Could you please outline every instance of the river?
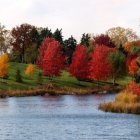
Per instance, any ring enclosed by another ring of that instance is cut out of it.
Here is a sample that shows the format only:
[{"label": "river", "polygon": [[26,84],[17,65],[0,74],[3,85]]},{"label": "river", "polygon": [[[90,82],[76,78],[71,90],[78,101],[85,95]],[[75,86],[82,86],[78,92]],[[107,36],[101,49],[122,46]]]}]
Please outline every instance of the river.
[{"label": "river", "polygon": [[0,140],[140,140],[140,116],[136,115],[124,114],[109,113],[105,113],[99,110],[98,109],[98,104],[102,102],[106,102],[114,99],[115,94],[108,94],[104,95],[99,95],[77,96],[66,95],[60,96],[49,96],[43,97],[39,96],[35,97],[22,97],[18,98],[14,97],[10,98],[0,99]]}]

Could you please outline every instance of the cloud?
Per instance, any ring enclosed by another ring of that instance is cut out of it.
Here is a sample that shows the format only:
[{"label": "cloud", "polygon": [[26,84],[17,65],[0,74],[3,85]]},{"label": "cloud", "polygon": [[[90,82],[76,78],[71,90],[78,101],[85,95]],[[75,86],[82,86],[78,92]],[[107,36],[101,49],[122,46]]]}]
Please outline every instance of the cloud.
[{"label": "cloud", "polygon": [[29,0],[0,0],[1,5],[0,6],[0,21],[9,28],[11,28],[22,23],[29,23],[38,26],[50,27],[53,31],[57,28],[63,28],[63,34],[66,38],[73,34],[78,40],[84,32],[98,34],[104,32],[109,28],[116,26],[130,27],[139,32],[139,24],[140,20],[139,9],[140,1],[138,0],[82,0]]}]

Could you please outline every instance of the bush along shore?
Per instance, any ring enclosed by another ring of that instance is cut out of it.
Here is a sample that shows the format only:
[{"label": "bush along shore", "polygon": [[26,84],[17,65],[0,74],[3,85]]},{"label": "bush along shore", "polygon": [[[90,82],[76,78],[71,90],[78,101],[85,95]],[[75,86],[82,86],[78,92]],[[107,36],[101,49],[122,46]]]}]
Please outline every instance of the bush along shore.
[{"label": "bush along shore", "polygon": [[55,96],[60,95],[84,95],[97,94],[101,94],[112,93],[117,92],[121,90],[121,87],[119,86],[113,87],[115,86],[105,86],[101,87],[87,88],[82,88],[66,87],[60,87],[54,84],[49,84],[45,86],[41,86],[36,88],[20,90],[19,89],[15,90],[0,90],[0,98],[9,97],[15,97],[13,96],[17,97],[32,96],[40,96],[51,95]]},{"label": "bush along shore", "polygon": [[129,89],[125,89],[127,90],[122,91],[116,96],[114,101],[107,103],[102,103],[99,105],[99,109],[100,109],[106,112],[122,113],[135,114],[140,114],[140,96],[139,96],[133,92]]}]

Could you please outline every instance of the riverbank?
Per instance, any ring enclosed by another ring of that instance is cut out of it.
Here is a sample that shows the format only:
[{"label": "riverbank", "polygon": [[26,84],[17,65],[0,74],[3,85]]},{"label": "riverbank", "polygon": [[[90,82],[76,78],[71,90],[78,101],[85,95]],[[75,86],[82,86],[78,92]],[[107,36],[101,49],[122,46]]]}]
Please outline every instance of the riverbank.
[{"label": "riverbank", "polygon": [[[9,90],[28,90],[36,88],[40,86],[38,83],[38,75],[40,71],[34,64],[35,70],[32,76],[32,77],[26,75],[25,73],[26,67],[29,65],[27,64],[12,62],[10,62],[9,65],[9,71],[8,78],[6,79],[0,79],[0,90],[8,91]],[[53,77],[51,81],[51,82],[59,87],[63,87],[78,88],[87,88],[85,89],[91,88],[89,89],[97,88],[97,87],[99,83],[99,88],[105,86],[112,86],[112,79],[111,79],[107,81],[81,81],[79,82],[75,77],[71,76],[66,70],[62,71],[61,75],[57,77]],[[129,75],[124,77],[120,79],[116,79],[118,80],[115,82],[119,83],[120,86],[125,86],[130,79]],[[16,73],[17,69],[19,69],[21,73],[22,79],[23,82],[19,83],[20,82],[16,82]],[[42,86],[47,86],[45,85],[50,84],[50,79],[46,76],[42,76]]]},{"label": "riverbank", "polygon": [[82,88],[66,87],[60,87],[56,85],[52,84],[48,84],[48,85],[26,90],[1,90],[0,92],[0,96],[1,98],[10,97],[15,97],[13,96],[17,97],[32,96],[39,96],[52,95],[56,96],[61,95],[81,95],[98,94],[102,94],[118,92],[123,89],[122,88],[121,86],[104,86],[100,87],[86,88],[80,87]]},{"label": "riverbank", "polygon": [[99,109],[105,112],[121,113],[134,114],[140,114],[140,96],[139,96],[128,90],[125,90],[121,92],[116,96],[114,101],[106,103],[102,103],[99,105]]}]

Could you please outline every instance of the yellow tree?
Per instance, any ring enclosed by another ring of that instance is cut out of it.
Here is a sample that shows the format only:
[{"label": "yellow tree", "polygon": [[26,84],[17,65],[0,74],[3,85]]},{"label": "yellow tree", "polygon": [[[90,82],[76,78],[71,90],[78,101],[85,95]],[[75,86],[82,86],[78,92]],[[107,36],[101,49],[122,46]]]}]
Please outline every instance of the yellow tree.
[{"label": "yellow tree", "polygon": [[120,27],[113,27],[115,28],[111,28],[107,31],[106,32],[106,33],[111,39],[117,48],[120,48],[122,46],[123,48],[123,45],[127,42],[135,41],[138,40],[138,36],[136,34],[132,29]]},{"label": "yellow tree", "polygon": [[29,64],[26,69],[25,72],[26,75],[31,76],[33,75],[34,70],[34,66],[31,64]]},{"label": "yellow tree", "polygon": [[9,63],[9,59],[7,54],[2,54],[4,55],[0,56],[0,78],[5,78],[8,74],[9,66],[8,61]]}]

